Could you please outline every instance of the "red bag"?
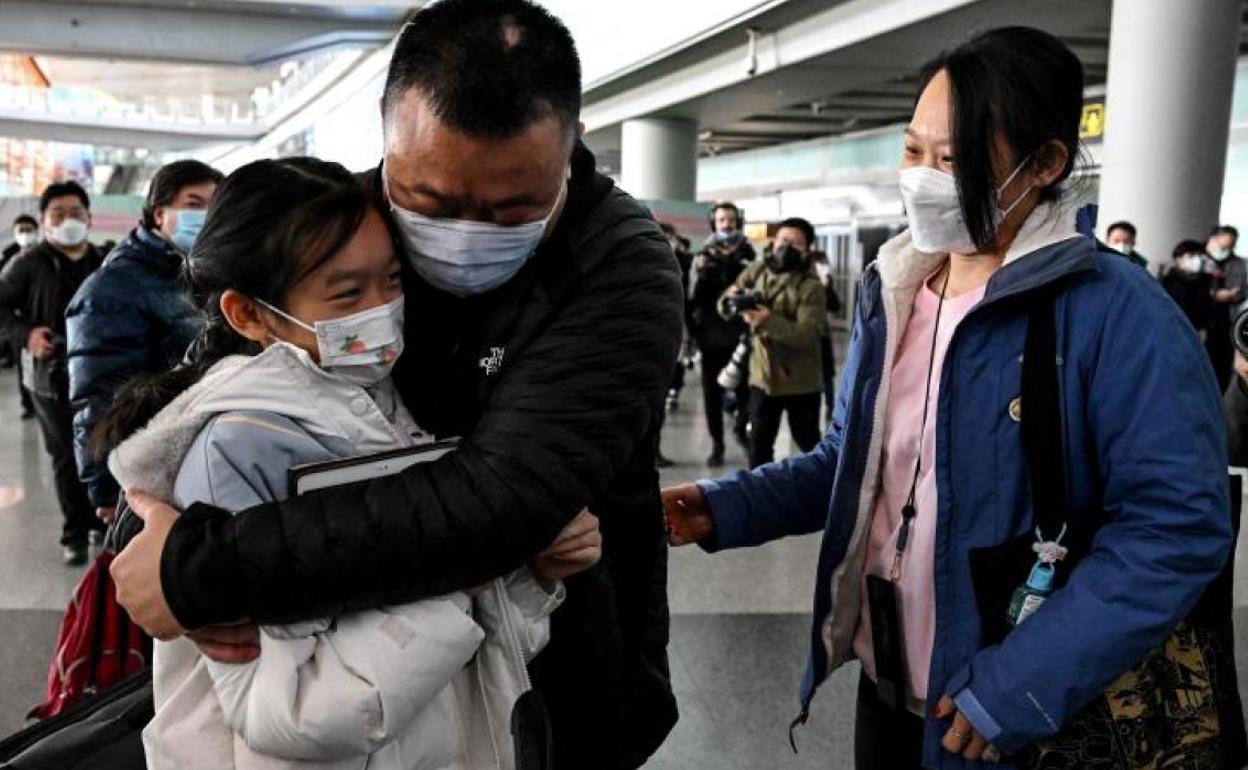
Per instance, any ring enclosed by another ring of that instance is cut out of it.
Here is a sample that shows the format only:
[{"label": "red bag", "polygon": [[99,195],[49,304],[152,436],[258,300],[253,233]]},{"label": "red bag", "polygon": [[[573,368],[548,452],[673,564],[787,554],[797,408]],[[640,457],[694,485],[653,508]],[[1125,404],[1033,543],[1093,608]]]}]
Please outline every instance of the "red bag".
[{"label": "red bag", "polygon": [[28,714],[28,718],[47,719],[74,705],[85,697],[106,689],[144,668],[150,657],[151,641],[117,602],[115,587],[108,570],[115,554],[106,551],[100,555],[87,570],[74,592],[61,625],[55,652],[49,671],[46,688],[46,700]]}]

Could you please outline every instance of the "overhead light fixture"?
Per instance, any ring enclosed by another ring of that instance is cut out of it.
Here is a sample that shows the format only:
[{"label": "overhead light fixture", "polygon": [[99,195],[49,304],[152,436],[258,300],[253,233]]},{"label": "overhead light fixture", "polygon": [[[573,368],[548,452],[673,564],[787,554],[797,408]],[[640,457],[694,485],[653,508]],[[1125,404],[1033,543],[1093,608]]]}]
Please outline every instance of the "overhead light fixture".
[{"label": "overhead light fixture", "polygon": [[752,77],[757,74],[758,68],[757,42],[761,31],[755,27],[751,27],[746,30],[748,39],[748,43],[747,60],[748,64],[747,75]]}]

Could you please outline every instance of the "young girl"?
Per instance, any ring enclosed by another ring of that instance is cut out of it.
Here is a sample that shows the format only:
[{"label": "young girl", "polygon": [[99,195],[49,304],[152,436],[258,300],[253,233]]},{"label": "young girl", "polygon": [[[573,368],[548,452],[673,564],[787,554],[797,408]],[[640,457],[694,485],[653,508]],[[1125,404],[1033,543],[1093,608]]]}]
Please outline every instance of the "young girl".
[{"label": "young girl", "polygon": [[[251,163],[230,175],[217,194],[187,265],[188,279],[207,324],[186,366],[128,388],[102,426],[106,443],[131,434],[110,456],[109,466],[123,487],[139,486],[191,510],[198,501],[235,511],[287,496],[287,471],[295,465],[387,450],[424,440],[392,387],[388,372],[403,348],[401,270],[385,220],[350,174],[339,165],[303,158]],[[536,575],[524,568],[474,592],[261,630],[261,655],[248,665],[221,664],[204,657],[189,639],[157,643],[154,655],[155,717],[143,733],[149,768],[507,768],[515,766],[509,727],[512,706],[529,685],[524,664],[546,643],[550,615],[564,596],[556,574]]]}]

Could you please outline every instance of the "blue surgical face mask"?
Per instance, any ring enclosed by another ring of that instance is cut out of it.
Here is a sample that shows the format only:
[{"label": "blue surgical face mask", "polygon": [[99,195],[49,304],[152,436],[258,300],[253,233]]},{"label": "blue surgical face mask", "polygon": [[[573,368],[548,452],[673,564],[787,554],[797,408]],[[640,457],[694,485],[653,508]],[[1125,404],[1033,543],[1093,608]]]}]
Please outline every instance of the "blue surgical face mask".
[{"label": "blue surgical face mask", "polygon": [[718,230],[713,237],[716,242],[729,246],[735,246],[741,243],[744,239],[744,234],[741,230],[733,228],[733,229]]},{"label": "blue surgical face mask", "polygon": [[548,224],[566,194],[567,186],[566,178],[556,202],[549,213],[540,220],[519,225],[505,226],[492,223],[430,217],[397,206],[387,192],[391,208],[403,237],[409,261],[420,276],[435,288],[460,297],[484,293],[504,284],[517,274],[537,248],[544,235]]},{"label": "blue surgical face mask", "polygon": [[176,217],[176,228],[171,236],[170,240],[176,248],[184,254],[189,254],[203,227],[206,217],[206,211],[201,209],[167,209],[167,216],[171,214]]}]

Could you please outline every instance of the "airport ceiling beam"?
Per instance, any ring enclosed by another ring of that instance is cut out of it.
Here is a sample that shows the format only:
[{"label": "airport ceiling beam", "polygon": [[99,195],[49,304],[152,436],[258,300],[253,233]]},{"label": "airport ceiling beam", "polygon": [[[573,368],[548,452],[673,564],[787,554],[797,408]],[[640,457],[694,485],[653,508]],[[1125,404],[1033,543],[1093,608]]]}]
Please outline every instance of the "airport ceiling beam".
[{"label": "airport ceiling beam", "polygon": [[264,5],[244,12],[190,5],[146,7],[110,2],[64,4],[45,0],[5,0],[0,3],[0,51],[40,55],[160,61],[195,64],[259,66],[342,44],[376,48],[392,39],[399,24],[393,19],[330,18],[282,12],[281,7]]},{"label": "airport ceiling beam", "polygon": [[653,77],[643,69],[623,77],[628,83],[621,91],[619,81],[607,85],[613,93],[601,99],[595,99],[592,87],[587,93],[582,119],[590,132],[631,118],[660,113],[672,106],[726,91],[749,81],[831,53],[972,4],[978,0],[929,0],[920,4],[909,0],[848,0],[777,29],[755,32],[743,29],[739,44],[677,71]]},{"label": "airport ceiling beam", "polygon": [[232,144],[254,142],[263,136],[263,131],[252,127],[232,126],[195,127],[172,124],[137,124],[133,122],[82,118],[78,116],[16,111],[0,108],[0,136],[116,147],[142,148],[154,151],[183,150],[224,143]]}]

